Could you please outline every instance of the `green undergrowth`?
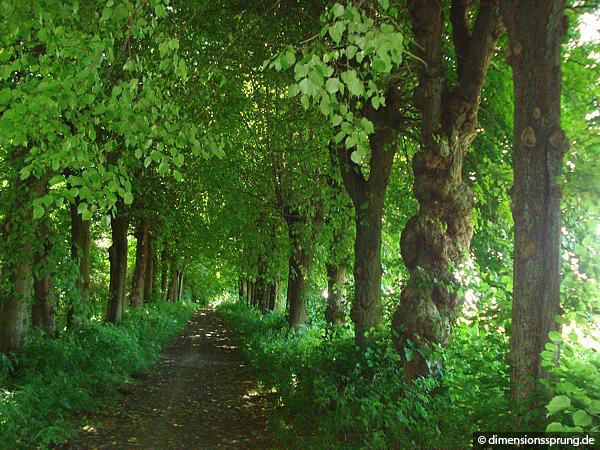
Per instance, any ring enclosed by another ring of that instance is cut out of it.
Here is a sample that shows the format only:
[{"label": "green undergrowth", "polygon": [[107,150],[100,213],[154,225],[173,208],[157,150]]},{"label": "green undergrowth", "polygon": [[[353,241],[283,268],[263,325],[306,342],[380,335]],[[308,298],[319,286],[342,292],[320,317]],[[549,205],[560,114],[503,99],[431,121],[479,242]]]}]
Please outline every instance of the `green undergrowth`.
[{"label": "green undergrowth", "polygon": [[357,350],[350,329],[341,329],[327,337],[322,324],[309,325],[298,331],[289,331],[283,313],[261,313],[240,303],[225,303],[218,308],[233,329],[239,333],[243,351],[267,391],[276,391],[279,405],[275,419],[279,445],[286,448],[420,448],[443,447],[448,448],[469,447],[473,431],[507,429],[510,418],[508,412],[508,366],[504,356],[507,343],[500,335],[483,331],[473,324],[456,327],[451,345],[445,354],[446,362],[442,376],[420,380],[410,385],[403,382],[401,363],[391,344],[390,336],[383,333],[376,336],[374,345],[365,352]]},{"label": "green undergrowth", "polygon": [[112,392],[128,380],[131,374],[142,371],[158,357],[161,346],[170,340],[180,330],[196,309],[197,305],[181,303],[158,303],[148,305],[144,309],[128,312],[120,326],[97,322],[93,322],[82,325],[75,331],[66,332],[56,339],[33,337],[22,353],[8,356],[0,355],[0,442],[3,449],[45,447],[62,442],[74,432],[70,425],[73,415],[93,410],[101,396]]}]

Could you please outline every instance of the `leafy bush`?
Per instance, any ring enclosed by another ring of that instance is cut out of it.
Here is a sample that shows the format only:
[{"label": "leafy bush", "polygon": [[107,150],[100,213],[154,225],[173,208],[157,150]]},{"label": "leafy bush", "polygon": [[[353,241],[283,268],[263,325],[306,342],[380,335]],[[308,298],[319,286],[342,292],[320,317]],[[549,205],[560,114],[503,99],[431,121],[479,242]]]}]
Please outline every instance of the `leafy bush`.
[{"label": "leafy bush", "polygon": [[110,392],[127,380],[130,374],[144,369],[157,357],[161,346],[170,339],[184,324],[195,310],[195,306],[178,303],[155,303],[143,309],[128,312],[123,323],[118,326],[96,322],[84,324],[78,330],[66,333],[59,339],[32,338],[24,352],[0,359],[0,438],[3,448],[29,448],[39,446],[45,447],[53,443],[61,442],[72,432],[67,421],[73,414],[91,410],[99,394]]},{"label": "leafy bush", "polygon": [[508,347],[505,339],[499,344],[499,333],[479,332],[476,325],[463,325],[457,329],[446,356],[447,362],[443,377],[420,380],[413,384],[404,384],[401,363],[391,344],[390,336],[381,330],[374,334],[374,344],[363,353],[355,346],[352,332],[345,327],[328,336],[319,326],[309,325],[295,331],[288,330],[283,313],[269,313],[264,317],[258,312],[242,304],[225,303],[219,307],[230,325],[242,335],[243,351],[267,389],[277,393],[281,407],[277,419],[282,446],[302,448],[373,448],[466,447],[470,445],[471,433],[476,430],[505,428],[508,420],[508,367],[503,349]]},{"label": "leafy bush", "polygon": [[[572,333],[565,339],[557,332],[550,332],[550,339],[554,342],[546,344],[546,349],[542,354],[542,366],[549,372],[550,376],[545,382],[546,386],[554,396],[546,407],[548,416],[552,421],[547,426],[546,431],[565,432],[600,432],[600,356],[600,352],[591,348],[587,348],[580,343],[576,333]],[[560,353],[557,361],[554,360],[560,344]]]}]

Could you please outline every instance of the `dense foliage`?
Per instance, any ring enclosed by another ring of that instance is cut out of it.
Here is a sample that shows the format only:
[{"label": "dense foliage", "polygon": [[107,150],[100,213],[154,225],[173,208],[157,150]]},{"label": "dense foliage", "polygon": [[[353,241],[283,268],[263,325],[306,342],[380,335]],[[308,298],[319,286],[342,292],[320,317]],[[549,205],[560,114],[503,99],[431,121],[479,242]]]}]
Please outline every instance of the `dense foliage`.
[{"label": "dense foliage", "polygon": [[298,435],[296,447],[468,447],[471,431],[511,429],[597,431],[600,426],[600,303],[599,48],[597,2],[554,0],[520,2],[532,12],[515,16],[510,0],[227,1],[139,0],[0,0],[0,440],[23,446],[50,445],[63,439],[65,419],[93,406],[93,399],[147,364],[190,312],[189,300],[202,303],[225,296],[238,303],[221,307],[267,390],[273,390],[281,406],[276,419],[283,443]]}]

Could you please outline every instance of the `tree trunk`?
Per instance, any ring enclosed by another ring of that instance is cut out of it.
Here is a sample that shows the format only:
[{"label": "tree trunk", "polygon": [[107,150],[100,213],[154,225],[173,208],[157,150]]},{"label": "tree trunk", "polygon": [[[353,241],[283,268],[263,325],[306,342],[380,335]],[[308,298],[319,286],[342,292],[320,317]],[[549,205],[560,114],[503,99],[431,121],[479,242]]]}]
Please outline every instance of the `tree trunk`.
[{"label": "tree trunk", "polygon": [[309,243],[309,248],[303,248],[295,245],[289,259],[289,271],[287,296],[289,304],[289,309],[288,323],[291,328],[297,327],[307,322],[307,301],[306,292],[313,256],[313,250]]},{"label": "tree trunk", "polygon": [[154,299],[156,283],[156,278],[155,274],[156,266],[156,255],[154,247],[154,240],[153,236],[149,233],[147,243],[147,253],[146,272],[145,276],[144,297],[144,302],[152,301]]},{"label": "tree trunk", "polygon": [[[377,119],[377,115],[373,113],[372,120],[375,124],[376,131],[370,138],[371,155],[369,176],[366,180],[359,166],[352,161],[349,152],[344,149],[339,152],[340,169],[345,188],[351,198],[355,211],[356,234],[354,247],[355,253],[354,269],[355,293],[351,311],[351,317],[355,326],[355,337],[357,344],[364,349],[371,339],[365,335],[371,328],[378,326],[382,319],[383,308],[381,302],[381,280],[382,276],[381,257],[381,233],[385,194],[392,168],[396,147],[391,145],[396,133],[392,128]],[[389,97],[394,95],[395,89],[391,89]]]},{"label": "tree trunk", "polygon": [[[567,22],[564,14],[565,2],[560,0],[533,0],[525,2],[507,1],[502,2],[504,18],[508,32],[510,45],[507,62],[512,66],[515,99],[513,153],[514,174],[513,203],[513,216],[515,224],[514,272],[511,347],[511,395],[515,405],[530,410],[540,405],[522,403],[533,398],[540,378],[547,376],[540,366],[540,355],[551,331],[560,329],[553,317],[560,314],[561,224],[561,193],[557,180],[561,170],[562,159],[568,147],[567,139],[560,125],[561,75],[561,43],[567,29]],[[527,419],[520,417],[520,426],[528,426]]]},{"label": "tree trunk", "polygon": [[132,307],[137,308],[142,306],[144,302],[144,294],[146,282],[147,266],[149,257],[148,252],[149,226],[148,222],[146,218],[141,218],[136,231],[137,246],[136,247],[136,261],[132,281],[132,287],[130,303]]},{"label": "tree trunk", "polygon": [[128,223],[122,212],[123,207],[120,201],[117,205],[117,211],[115,217],[111,217],[112,244],[109,249],[110,275],[109,297],[106,321],[115,324],[121,322],[125,303],[125,288],[127,268],[127,239]]},{"label": "tree trunk", "polygon": [[166,301],[168,297],[168,279],[169,263],[169,259],[167,251],[166,246],[164,247],[161,253],[161,292],[163,300]]},{"label": "tree trunk", "polygon": [[55,300],[54,289],[54,280],[49,271],[48,259],[53,246],[50,240],[50,232],[47,222],[41,222],[39,226],[39,241],[37,245],[41,247],[36,250],[34,257],[34,295],[32,307],[32,328],[37,331],[42,331],[45,335],[50,336],[54,334],[55,326],[54,304]]},{"label": "tree trunk", "polygon": [[183,283],[184,279],[183,272],[181,272],[179,273],[178,284],[178,293],[177,298],[179,302],[183,301],[184,293]]},{"label": "tree trunk", "polygon": [[68,309],[67,314],[67,328],[72,328],[76,322],[75,318],[80,310],[82,305],[86,304],[89,297],[90,279],[90,250],[89,252],[90,237],[89,233],[90,227],[90,221],[84,220],[81,215],[76,212],[79,204],[79,198],[77,198],[74,204],[70,205],[71,219],[71,258],[78,266],[79,270],[79,274],[76,285],[79,293],[79,300],[74,304],[75,300],[71,299],[71,304]]},{"label": "tree trunk", "polygon": [[178,282],[179,274],[176,268],[174,260],[172,260],[170,266],[171,264],[170,278],[169,282],[168,295],[168,302],[175,302],[177,298],[177,294]]},{"label": "tree trunk", "polygon": [[[31,295],[31,270],[33,232],[32,208],[21,208],[17,207],[11,215],[6,217],[2,227],[3,249],[8,257],[0,273],[8,277],[8,289],[0,289],[0,352],[12,352],[21,350],[24,343],[27,327],[28,306]],[[25,182],[19,179],[14,182],[14,190],[15,202],[22,202],[24,197],[28,205],[31,199],[31,190],[24,185],[36,182],[31,178]],[[13,155],[15,168],[19,166],[20,160],[26,152]]]},{"label": "tree trunk", "polygon": [[409,271],[410,277],[401,294],[401,300],[392,320],[395,345],[404,362],[406,379],[410,380],[430,374],[430,363],[426,355],[432,344],[447,345],[452,321],[458,311],[459,300],[456,290],[452,287],[454,267],[462,262],[469,248],[472,232],[470,221],[473,195],[470,189],[462,180],[463,154],[475,136],[480,96],[492,53],[501,30],[498,0],[481,0],[472,31],[468,27],[471,2],[453,1],[451,11],[454,44],[457,57],[457,81],[454,89],[448,90],[449,81],[445,79],[446,69],[442,61],[442,35],[444,25],[441,1],[423,0],[409,4],[417,47],[415,51],[427,63],[419,67],[419,86],[412,99],[421,113],[421,149],[413,158],[414,184],[413,191],[419,203],[419,210],[408,222],[402,234],[400,243],[402,257]]},{"label": "tree trunk", "polygon": [[346,280],[346,267],[338,264],[326,264],[327,273],[328,289],[327,306],[325,312],[326,321],[331,324],[340,325],[345,322],[345,313],[343,301],[343,286]]},{"label": "tree trunk", "polygon": [[271,283],[269,286],[269,293],[268,310],[273,311],[275,310],[276,294],[276,283]]},{"label": "tree trunk", "polygon": [[[31,295],[31,286],[30,282],[31,274],[31,267],[28,261],[22,257],[18,260],[7,264],[6,272],[10,273],[9,280],[12,290],[7,293],[2,295],[0,306],[0,352],[11,352],[20,350],[24,342],[27,320],[27,310],[28,300]],[[29,250],[24,248],[30,244],[24,243],[23,250]]]}]

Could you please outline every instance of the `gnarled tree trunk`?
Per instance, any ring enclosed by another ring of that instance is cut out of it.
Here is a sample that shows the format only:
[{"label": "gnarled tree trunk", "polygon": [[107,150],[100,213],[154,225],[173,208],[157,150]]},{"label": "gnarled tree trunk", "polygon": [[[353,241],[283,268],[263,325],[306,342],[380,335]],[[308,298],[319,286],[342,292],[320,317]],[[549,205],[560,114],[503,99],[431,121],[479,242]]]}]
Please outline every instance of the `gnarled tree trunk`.
[{"label": "gnarled tree trunk", "polygon": [[110,272],[109,299],[108,304],[106,321],[115,324],[121,322],[123,314],[125,302],[125,289],[127,266],[127,239],[128,223],[126,218],[123,213],[123,206],[120,201],[117,205],[117,211],[115,217],[111,217],[112,244],[109,250]]},{"label": "gnarled tree trunk", "polygon": [[[513,151],[514,175],[513,202],[513,216],[515,224],[515,243],[511,349],[511,393],[515,406],[524,406],[527,411],[539,405],[522,405],[523,402],[532,400],[540,378],[546,376],[540,365],[540,355],[551,331],[560,329],[553,316],[560,314],[561,224],[561,192],[556,179],[560,174],[563,156],[568,148],[568,143],[560,124],[561,78],[561,43],[567,29],[567,22],[564,16],[565,2],[561,0],[532,0],[524,2],[505,0],[502,5],[510,43],[508,62],[512,67],[515,101]],[[520,426],[528,426],[527,419],[520,417]]]},{"label": "gnarled tree trunk", "polygon": [[471,190],[462,180],[462,164],[465,151],[475,136],[480,96],[492,53],[501,30],[498,0],[481,0],[473,28],[469,30],[468,19],[473,2],[457,0],[452,1],[451,17],[454,43],[457,57],[457,84],[449,91],[442,59],[442,34],[444,26],[442,4],[436,0],[422,0],[409,3],[418,55],[427,63],[419,69],[419,87],[414,96],[414,102],[421,112],[421,127],[420,150],[413,158],[413,169],[415,178],[413,191],[419,203],[419,211],[407,223],[401,238],[401,253],[410,274],[410,279],[402,291],[400,304],[395,312],[392,324],[394,331],[396,348],[404,360],[405,375],[409,380],[430,374],[428,361],[421,355],[433,344],[447,345],[451,323],[458,310],[459,298],[452,286],[454,266],[462,262],[469,248],[472,232],[470,221],[473,197]]},{"label": "gnarled tree trunk", "polygon": [[331,324],[340,325],[345,322],[345,311],[343,301],[343,286],[346,280],[346,267],[339,264],[326,264],[328,288],[327,291],[327,306],[325,312],[326,321]]}]

